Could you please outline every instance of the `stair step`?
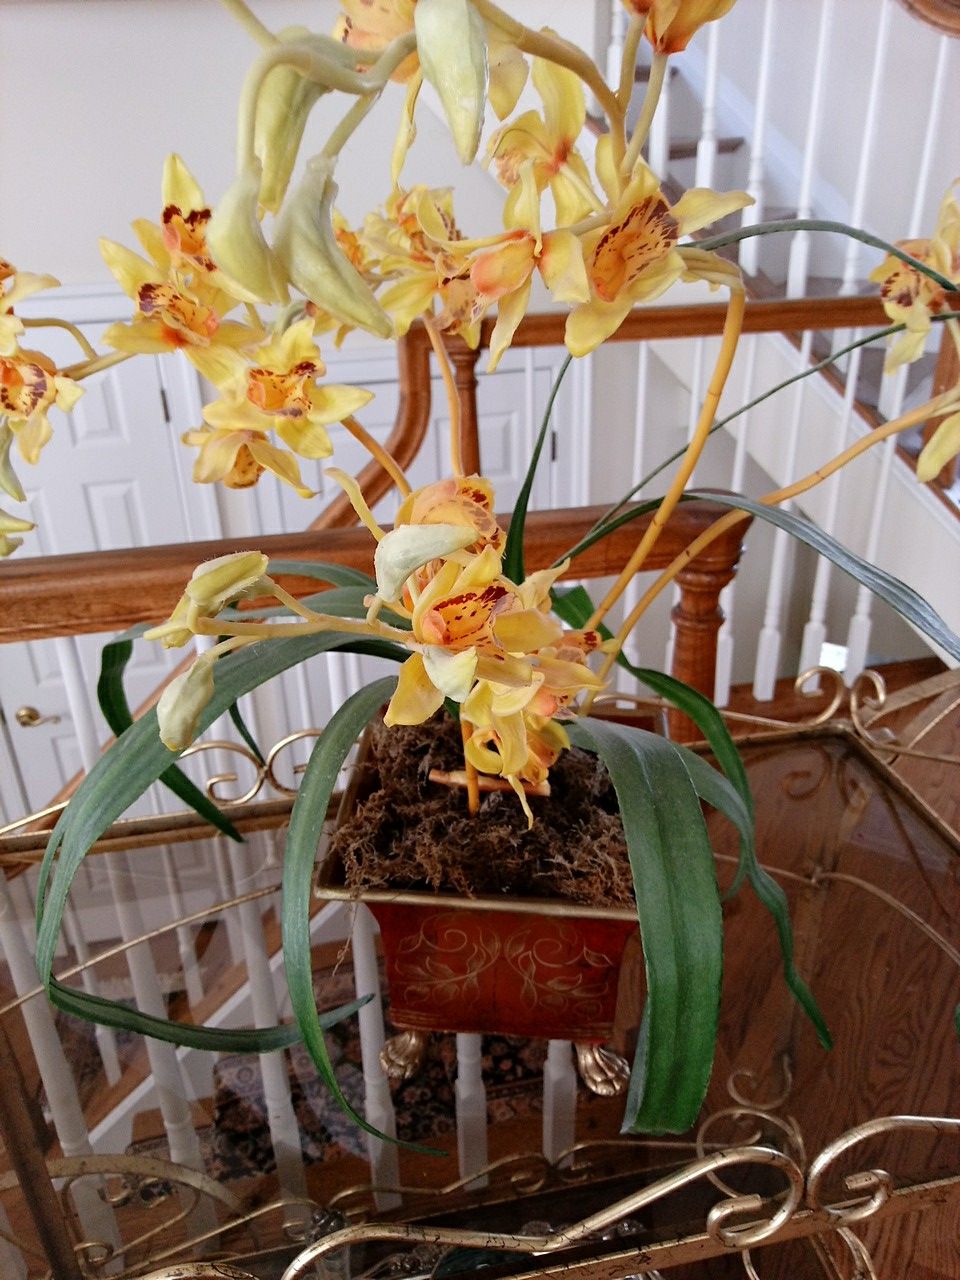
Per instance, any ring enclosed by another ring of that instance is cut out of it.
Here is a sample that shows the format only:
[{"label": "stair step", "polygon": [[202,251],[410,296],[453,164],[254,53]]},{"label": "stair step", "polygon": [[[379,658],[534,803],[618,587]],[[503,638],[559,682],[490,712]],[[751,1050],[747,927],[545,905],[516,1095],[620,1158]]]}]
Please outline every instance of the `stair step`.
[{"label": "stair step", "polygon": [[[670,160],[688,160],[696,158],[700,139],[694,138],[679,138],[671,141],[669,155]],[[734,154],[744,146],[746,141],[743,136],[721,136],[716,139],[717,154]]]}]

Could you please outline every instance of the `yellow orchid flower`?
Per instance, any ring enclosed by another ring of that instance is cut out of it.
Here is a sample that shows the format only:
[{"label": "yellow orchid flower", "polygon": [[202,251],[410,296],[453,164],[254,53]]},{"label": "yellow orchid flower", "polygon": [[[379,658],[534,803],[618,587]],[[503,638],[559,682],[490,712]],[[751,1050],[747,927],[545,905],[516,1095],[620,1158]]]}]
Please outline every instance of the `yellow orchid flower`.
[{"label": "yellow orchid flower", "polygon": [[197,620],[215,618],[226,606],[240,599],[264,594],[271,582],[267,577],[268,559],[264,553],[255,550],[230,554],[205,561],[195,568],[181,597],[167,621],[143,633],[148,640],[159,639],[166,648],[183,647],[196,633]]},{"label": "yellow orchid flower", "polygon": [[645,33],[657,53],[670,54],[682,51],[699,28],[708,22],[719,19],[732,9],[735,0],[622,0],[630,14],[647,18]]},{"label": "yellow orchid flower", "polygon": [[[930,316],[944,309],[947,295],[943,287],[913,267],[889,254],[870,275],[870,280],[879,284],[884,309],[892,321],[906,324],[906,331],[897,337],[891,346],[885,362],[885,371],[913,362],[923,354],[931,324]],[[952,280],[960,282],[960,207],[953,186],[946,194],[941,204],[934,234],[928,239],[898,241],[898,247]]]},{"label": "yellow orchid flower", "polygon": [[15,351],[19,336],[23,331],[23,324],[13,312],[14,306],[25,298],[41,290],[59,286],[59,281],[52,276],[21,272],[5,259],[0,258],[0,356],[11,356]]},{"label": "yellow orchid flower", "polygon": [[329,457],[333,451],[326,426],[352,414],[372,399],[371,391],[339,384],[317,384],[326,369],[313,339],[313,320],[308,316],[252,352],[248,360],[233,352],[231,374],[222,384],[223,395],[204,408],[203,415],[206,423],[220,433],[249,433],[250,441],[258,441],[273,429],[291,451],[308,460]]},{"label": "yellow orchid flower", "polygon": [[[341,10],[332,33],[334,37],[350,47],[361,51],[370,50],[381,51],[395,38],[413,31],[415,0],[341,0]],[[390,78],[403,84],[417,72],[419,65],[418,55],[414,52],[401,62]]]},{"label": "yellow orchid flower", "polygon": [[101,251],[108,267],[123,289],[137,303],[137,310],[131,322],[119,322],[107,327],[102,341],[118,350],[133,353],[157,353],[181,349],[202,375],[217,384],[229,377],[234,367],[229,357],[237,348],[248,345],[261,335],[256,330],[239,322],[225,321],[215,305],[224,296],[221,290],[211,288],[202,281],[188,289],[163,279],[155,265],[114,241],[100,240]]},{"label": "yellow orchid flower", "polygon": [[70,378],[58,373],[52,361],[43,353],[16,348],[12,354],[0,357],[0,411],[16,438],[20,454],[26,462],[36,465],[42,449],[53,434],[47,413],[53,405],[66,412],[74,406],[82,393],[82,388]]},{"label": "yellow orchid flower", "polygon": [[501,183],[512,189],[505,216],[509,217],[512,201],[518,198],[517,186],[523,164],[532,162],[537,189],[542,192],[548,185],[554,198],[558,225],[571,225],[599,207],[592,195],[589,172],[575,145],[587,119],[582,83],[574,73],[542,58],[534,58],[531,77],[543,104],[543,114],[530,110],[505,125],[494,134],[487,150]]},{"label": "yellow orchid flower", "polygon": [[489,480],[479,475],[470,476],[444,479],[415,490],[404,499],[396,513],[395,526],[406,524],[431,524],[466,525],[474,531],[475,537],[466,549],[477,554],[489,545],[498,553],[502,553],[506,542],[506,535],[493,514],[493,488]]},{"label": "yellow orchid flower", "polygon": [[433,311],[435,299],[440,302],[440,311],[433,319],[439,329],[461,335],[472,348],[478,345],[482,313],[470,273],[468,253],[456,247],[460,237],[453,215],[450,189],[429,189],[420,185],[408,191],[395,191],[386,203],[384,213],[368,216],[360,238],[382,277],[389,282],[377,299],[393,320],[398,336],[405,334],[414,320]]},{"label": "yellow orchid flower", "polygon": [[552,294],[558,301],[577,304],[588,303],[591,294],[579,239],[569,230],[563,228],[542,234],[540,224],[540,194],[536,183],[534,161],[525,161],[517,186],[519,197],[509,204],[505,217],[516,229],[509,232],[500,245],[475,257],[469,274],[477,293],[479,306],[483,312],[496,301],[498,309],[497,321],[490,339],[489,373],[494,371],[527,310],[534,270],[538,271]]},{"label": "yellow orchid flower", "polygon": [[706,189],[690,189],[671,207],[654,174],[642,164],[625,190],[608,223],[582,239],[593,296],[589,302],[576,308],[567,319],[565,338],[570,353],[581,356],[595,349],[618,328],[633,306],[658,297],[680,278],[714,280],[715,271],[725,275],[731,268],[713,255],[677,246],[680,238],[752,203],[746,192],[716,193]]},{"label": "yellow orchid flower", "polygon": [[14,552],[22,543],[22,538],[13,535],[27,532],[35,528],[35,524],[31,521],[14,516],[0,510],[0,558],[5,558]]}]

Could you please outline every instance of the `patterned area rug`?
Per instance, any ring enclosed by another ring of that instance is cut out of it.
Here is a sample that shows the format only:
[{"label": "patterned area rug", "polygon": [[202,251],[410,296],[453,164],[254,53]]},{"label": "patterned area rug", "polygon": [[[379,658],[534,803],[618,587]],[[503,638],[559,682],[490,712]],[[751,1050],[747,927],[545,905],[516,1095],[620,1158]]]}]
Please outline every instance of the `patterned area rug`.
[{"label": "patterned area rug", "polygon": [[[221,1056],[214,1068],[214,1123],[199,1134],[209,1173],[220,1181],[253,1177],[275,1168],[259,1059],[256,1055]],[[426,1143],[453,1132],[455,1125],[456,1052],[454,1035],[431,1037],[428,1055],[416,1076],[391,1088],[400,1139]],[[345,1154],[366,1155],[362,1135],[342,1113],[318,1077],[305,1049],[298,1045],[286,1051],[292,1102],[298,1122],[304,1161],[310,1163],[333,1160]],[[482,1062],[490,1124],[541,1112],[545,1042],[510,1037],[484,1036]],[[363,1109],[363,1083],[358,1018],[354,1016],[327,1031],[327,1043],[339,1085],[353,1106]],[[349,962],[317,972],[315,983],[320,1009],[332,1008],[354,999],[353,973]],[[160,1138],[134,1144],[129,1151],[164,1156],[167,1144]],[[388,1036],[396,1031],[389,1022],[389,1003],[384,1001]]]}]

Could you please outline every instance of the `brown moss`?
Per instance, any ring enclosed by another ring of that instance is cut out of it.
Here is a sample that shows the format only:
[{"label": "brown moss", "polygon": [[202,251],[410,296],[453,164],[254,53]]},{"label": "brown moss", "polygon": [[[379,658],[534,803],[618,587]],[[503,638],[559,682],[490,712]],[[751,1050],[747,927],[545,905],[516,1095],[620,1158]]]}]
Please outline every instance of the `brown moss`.
[{"label": "brown moss", "polygon": [[396,887],[451,891],[471,896],[492,894],[565,899],[591,905],[622,905],[632,902],[632,883],[616,797],[605,768],[590,754],[574,749],[564,752],[550,774],[551,796],[530,799],[536,822],[531,830],[513,792],[483,794],[479,814],[469,815],[465,790],[429,782],[430,770],[463,769],[458,727],[445,716],[415,727],[375,728],[365,798],[334,836],[334,850],[343,861],[347,883],[350,888]]}]

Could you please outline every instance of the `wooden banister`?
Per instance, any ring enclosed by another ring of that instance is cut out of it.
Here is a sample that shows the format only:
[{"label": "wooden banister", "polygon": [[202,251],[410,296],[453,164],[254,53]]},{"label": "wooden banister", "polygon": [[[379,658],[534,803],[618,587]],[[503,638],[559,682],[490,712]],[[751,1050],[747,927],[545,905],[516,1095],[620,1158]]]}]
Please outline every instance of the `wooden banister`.
[{"label": "wooden banister", "polygon": [[[115,551],[13,560],[4,565],[0,593],[0,643],[77,634],[119,631],[142,620],[159,620],[169,615],[198,561],[240,550],[259,548],[272,558],[325,561],[371,571],[374,542],[363,527]],[[605,509],[599,506],[528,514],[525,540],[528,571],[546,567],[586,534]],[[660,570],[727,509],[705,499],[684,503],[669,522],[646,566]],[[648,514],[624,526],[576,558],[569,571],[569,577],[590,578],[615,574],[633,550],[651,518]],[[702,569],[707,574],[719,573],[716,596],[728,579],[719,580],[726,572],[733,573],[747,521],[718,539],[704,554]],[[282,584],[299,597],[320,589],[315,578],[285,577]],[[704,605],[690,602],[684,618],[704,617]],[[703,595],[703,586],[698,580],[695,590]]]}]

